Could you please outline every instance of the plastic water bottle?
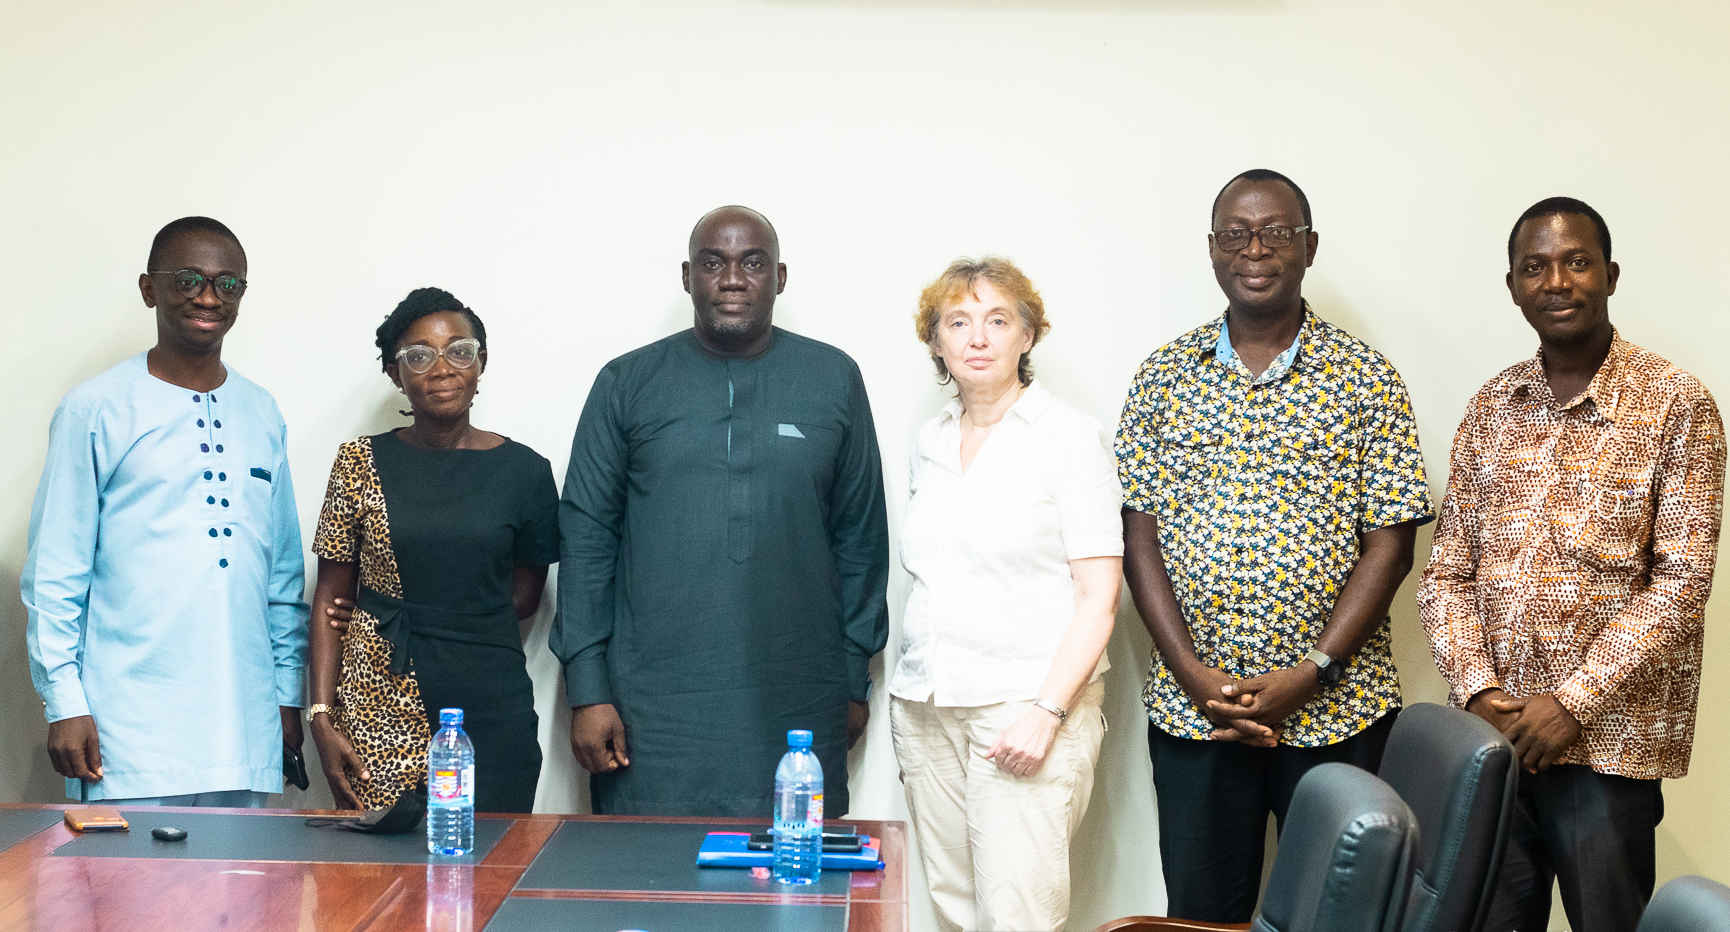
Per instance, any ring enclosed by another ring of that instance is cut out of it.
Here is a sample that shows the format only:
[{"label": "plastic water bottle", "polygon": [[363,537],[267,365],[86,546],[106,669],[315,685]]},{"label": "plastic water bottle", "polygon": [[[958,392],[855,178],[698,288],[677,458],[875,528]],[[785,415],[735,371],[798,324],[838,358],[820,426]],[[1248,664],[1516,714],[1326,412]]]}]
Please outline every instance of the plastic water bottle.
[{"label": "plastic water bottle", "polygon": [[777,882],[787,884],[809,884],[816,881],[820,873],[821,841],[823,821],[823,775],[819,760],[811,750],[812,734],[809,730],[790,730],[787,734],[789,749],[779,762],[774,779],[773,876]]},{"label": "plastic water bottle", "polygon": [[445,856],[463,856],[474,848],[474,749],[471,741],[462,728],[463,710],[459,708],[440,709],[440,729],[432,738],[428,751],[428,782],[427,842],[429,854]]}]

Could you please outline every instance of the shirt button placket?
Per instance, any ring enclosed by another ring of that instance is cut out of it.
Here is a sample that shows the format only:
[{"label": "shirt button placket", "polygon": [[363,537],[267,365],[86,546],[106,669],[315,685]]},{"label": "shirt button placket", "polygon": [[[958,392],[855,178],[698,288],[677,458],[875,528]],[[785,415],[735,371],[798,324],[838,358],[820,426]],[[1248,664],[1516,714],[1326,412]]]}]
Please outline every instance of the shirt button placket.
[{"label": "shirt button placket", "polygon": [[[214,416],[210,407],[218,401],[213,393],[194,394],[191,400],[202,407],[204,416],[195,418],[195,426],[204,433],[199,445],[200,453],[205,462],[200,474],[207,490],[204,499],[205,509],[215,512],[225,512],[229,504],[228,497],[218,497],[217,492],[226,492],[227,478],[226,471],[215,469],[224,451],[223,445],[215,442],[214,430],[222,425]],[[229,564],[225,543],[232,538],[232,529],[218,522],[207,527],[207,536],[215,543],[214,554],[218,567],[226,569]]]}]

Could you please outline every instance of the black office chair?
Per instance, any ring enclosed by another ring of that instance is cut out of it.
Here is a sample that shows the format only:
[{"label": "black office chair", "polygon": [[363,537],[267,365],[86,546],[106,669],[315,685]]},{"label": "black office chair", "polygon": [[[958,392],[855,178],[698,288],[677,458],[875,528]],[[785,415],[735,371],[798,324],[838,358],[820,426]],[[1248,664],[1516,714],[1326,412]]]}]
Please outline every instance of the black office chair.
[{"label": "black office chair", "polygon": [[1414,858],[1414,869],[1400,928],[1405,932],[1479,932],[1483,925],[1509,830],[1518,771],[1511,744],[1492,726],[1472,713],[1424,702],[1405,708],[1399,715],[1389,737],[1379,774],[1405,801],[1417,819],[1421,834]]},{"label": "black office chair", "polygon": [[1730,927],[1730,887],[1699,876],[1682,876],[1674,879],[1659,889],[1648,905],[1637,926],[1637,932],[1722,932]]},{"label": "black office chair", "polygon": [[[1297,783],[1261,905],[1248,928],[1252,932],[1389,932],[1397,927],[1418,833],[1417,820],[1392,788],[1373,774],[1348,764],[1326,763],[1313,768]],[[1182,932],[1242,929],[1246,927],[1151,916],[1132,916],[1101,925],[1098,932]]]},{"label": "black office chair", "polygon": [[1313,767],[1297,784],[1260,908],[1250,924],[1253,932],[1384,932],[1397,928],[1419,829],[1415,816],[1394,790],[1378,777],[1349,764],[1329,763]]}]

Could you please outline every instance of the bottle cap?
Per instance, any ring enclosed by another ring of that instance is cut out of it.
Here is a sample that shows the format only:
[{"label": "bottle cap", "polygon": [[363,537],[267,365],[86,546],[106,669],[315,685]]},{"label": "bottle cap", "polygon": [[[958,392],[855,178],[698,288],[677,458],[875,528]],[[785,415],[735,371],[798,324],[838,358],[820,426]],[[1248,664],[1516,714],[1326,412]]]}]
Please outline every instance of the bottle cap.
[{"label": "bottle cap", "polygon": [[787,737],[787,741],[790,748],[808,748],[812,746],[812,731],[801,729],[788,730]]},{"label": "bottle cap", "polygon": [[441,727],[454,725],[459,726],[463,725],[464,714],[462,708],[442,708],[439,712],[439,719]]}]

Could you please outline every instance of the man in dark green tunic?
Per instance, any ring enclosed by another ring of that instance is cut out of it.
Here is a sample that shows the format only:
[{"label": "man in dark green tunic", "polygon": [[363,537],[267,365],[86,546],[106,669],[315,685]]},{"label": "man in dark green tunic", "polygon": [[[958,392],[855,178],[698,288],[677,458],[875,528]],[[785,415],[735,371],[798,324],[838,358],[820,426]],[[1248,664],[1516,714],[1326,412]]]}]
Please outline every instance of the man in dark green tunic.
[{"label": "man in dark green tunic", "polygon": [[826,777],[826,811],[839,816],[848,810],[846,750],[865,728],[869,660],[886,642],[887,534],[879,452],[864,386],[856,364],[842,351],[772,326],[772,305],[787,281],[775,232],[765,217],[744,207],[723,207],[704,216],[693,229],[682,277],[695,309],[695,326],[615,359],[597,375],[576,431],[560,508],[562,540],[558,614],[549,641],[564,666],[573,752],[590,776],[596,813],[770,817],[774,770],[790,728],[809,728]]}]

